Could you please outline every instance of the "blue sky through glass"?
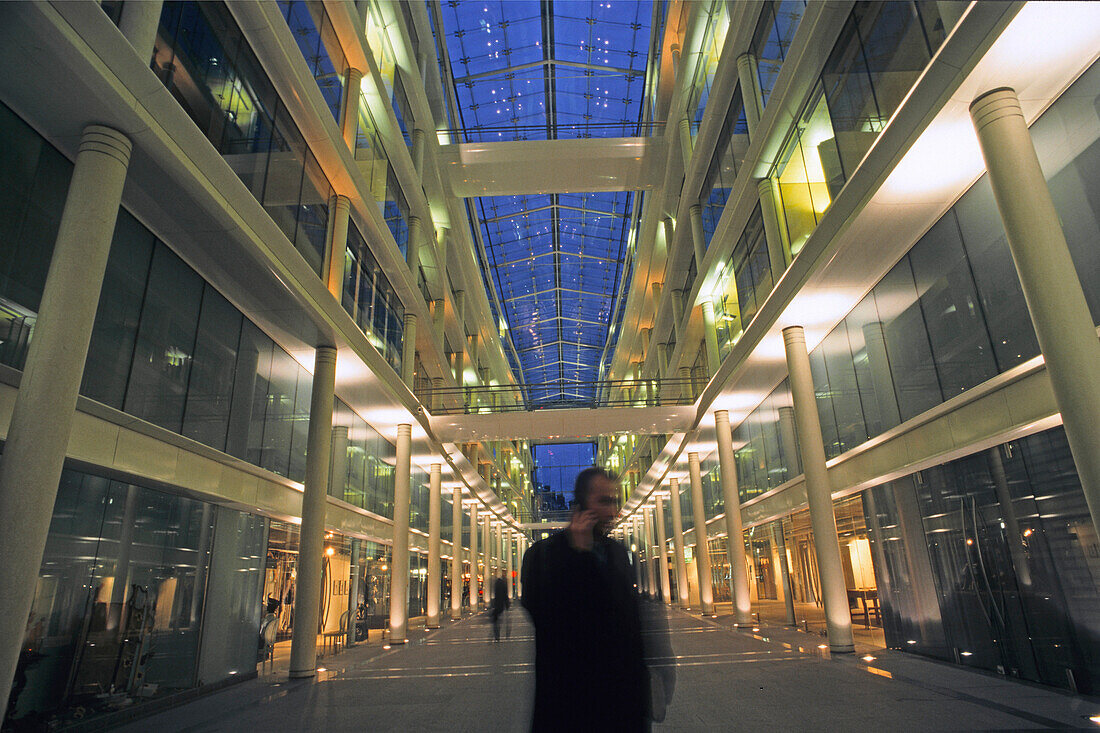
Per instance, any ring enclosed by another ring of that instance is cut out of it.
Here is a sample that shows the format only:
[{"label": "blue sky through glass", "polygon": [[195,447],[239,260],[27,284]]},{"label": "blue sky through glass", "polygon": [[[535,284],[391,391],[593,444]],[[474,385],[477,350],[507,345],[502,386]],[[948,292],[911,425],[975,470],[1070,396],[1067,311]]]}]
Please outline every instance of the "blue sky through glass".
[{"label": "blue sky through glass", "polygon": [[[460,142],[481,142],[631,136],[643,134],[643,96],[653,32],[653,0],[610,1],[452,0],[441,3],[444,36],[456,93]],[[533,404],[592,402],[596,389],[574,383],[596,381],[622,276],[634,196],[632,192],[485,197],[476,200],[474,209],[490,271],[486,278],[496,290],[516,353],[508,355],[519,379],[528,384],[556,383],[552,386],[528,391]]]}]

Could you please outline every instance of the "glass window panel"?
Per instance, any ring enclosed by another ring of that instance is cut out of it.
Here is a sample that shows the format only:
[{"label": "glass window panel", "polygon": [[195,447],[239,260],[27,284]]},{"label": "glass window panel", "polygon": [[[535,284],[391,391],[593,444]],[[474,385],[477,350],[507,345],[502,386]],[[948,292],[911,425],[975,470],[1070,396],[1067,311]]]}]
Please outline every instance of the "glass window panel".
[{"label": "glass window panel", "polygon": [[181,431],[185,398],[193,360],[200,305],[204,284],[201,278],[163,244],[158,243],[154,250],[124,406],[125,412],[175,432]]},{"label": "glass window panel", "polygon": [[189,383],[182,434],[219,450],[225,450],[237,361],[237,350],[239,346],[243,315],[208,284],[204,289],[192,368],[193,373]]}]

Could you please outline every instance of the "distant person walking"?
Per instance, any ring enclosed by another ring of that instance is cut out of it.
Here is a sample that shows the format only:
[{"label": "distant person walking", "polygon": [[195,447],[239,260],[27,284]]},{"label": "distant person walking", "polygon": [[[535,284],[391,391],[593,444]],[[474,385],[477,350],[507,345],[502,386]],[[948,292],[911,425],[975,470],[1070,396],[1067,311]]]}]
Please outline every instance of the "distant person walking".
[{"label": "distant person walking", "polygon": [[500,641],[500,623],[501,617],[510,605],[507,582],[504,577],[504,571],[494,580],[490,613],[492,618],[494,638],[494,641]]}]

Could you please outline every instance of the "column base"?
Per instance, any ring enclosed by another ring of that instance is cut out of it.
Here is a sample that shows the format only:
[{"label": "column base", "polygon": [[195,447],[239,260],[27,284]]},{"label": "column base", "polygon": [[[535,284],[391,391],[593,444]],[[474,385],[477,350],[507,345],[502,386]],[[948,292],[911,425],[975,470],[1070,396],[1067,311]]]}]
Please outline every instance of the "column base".
[{"label": "column base", "polygon": [[462,616],[462,614],[459,610],[459,612],[452,612],[451,615],[451,620],[454,621],[461,620]]},{"label": "column base", "polygon": [[854,653],[855,651],[854,645],[836,645],[830,644],[829,647],[831,653]]},{"label": "column base", "polygon": [[439,622],[432,624],[426,624],[425,628],[430,630],[439,629],[441,626]]},{"label": "column base", "polygon": [[290,679],[307,679],[316,676],[316,670],[311,668],[307,670],[290,670],[288,674]]}]

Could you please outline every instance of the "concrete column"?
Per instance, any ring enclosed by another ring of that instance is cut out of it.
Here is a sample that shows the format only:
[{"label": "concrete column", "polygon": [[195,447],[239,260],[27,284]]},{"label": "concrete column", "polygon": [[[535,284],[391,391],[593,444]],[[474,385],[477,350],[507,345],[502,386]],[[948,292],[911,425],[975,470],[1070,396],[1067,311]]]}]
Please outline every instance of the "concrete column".
[{"label": "concrete column", "polygon": [[776,189],[776,183],[774,179],[766,177],[758,180],[757,184],[761,213],[768,253],[769,265],[772,272],[773,283],[777,283],[791,260],[789,248],[785,235],[786,230],[781,220],[778,204],[779,200]]},{"label": "concrete column", "polygon": [[430,409],[433,414],[439,412],[442,404],[442,391],[444,388],[444,381],[442,377],[432,378],[432,393],[430,401]]},{"label": "concrete column", "polygon": [[690,121],[686,118],[680,118],[678,125],[678,132],[684,170],[686,174],[691,162],[693,150],[693,144],[690,126]]},{"label": "concrete column", "polygon": [[324,547],[324,528],[331,456],[331,440],[337,351],[334,347],[320,346],[316,348],[307,439],[306,462],[298,560],[289,674],[292,679],[315,676],[317,639],[319,627],[319,600],[321,596],[321,578]]},{"label": "concrete column", "polygon": [[0,568],[0,687],[0,710],[5,710],[24,636],[41,564],[75,410],[76,402],[131,152],[131,141],[117,130],[90,124],[83,132],[34,329],[0,465],[0,551],[5,559]]},{"label": "concrete column", "polygon": [[417,216],[410,216],[408,222],[408,238],[406,248],[406,263],[413,278],[414,286],[419,286],[419,248],[421,243],[422,233],[422,222]]},{"label": "concrete column", "polygon": [[698,575],[701,606],[703,614],[710,615],[714,614],[711,562],[708,549],[705,511],[703,500],[699,453],[690,452],[688,456],[694,528],[696,540],[696,564]]},{"label": "concrete column", "polygon": [[148,65],[152,57],[163,4],[161,0],[124,0],[119,21],[119,29],[134,48],[142,63]]},{"label": "concrete column", "polygon": [[[671,217],[667,217],[662,220],[662,225],[665,241],[666,252],[671,251],[675,240],[675,222]],[[655,297],[659,304],[661,283],[653,283]]]},{"label": "concrete column", "polygon": [[470,533],[470,587],[469,606],[472,612],[476,613],[479,607],[478,593],[479,589],[478,570],[479,565],[478,540],[479,525],[478,520],[478,508],[476,503],[471,503],[469,507]]},{"label": "concrete column", "polygon": [[713,302],[709,298],[704,300],[701,306],[703,318],[706,353],[709,370],[712,376],[716,373],[721,362],[716,330],[714,306]]},{"label": "concrete column", "polygon": [[664,496],[658,492],[656,499],[656,514],[657,538],[659,565],[661,597],[664,602],[668,604],[672,603],[667,552],[667,535],[664,514]]},{"label": "concrete column", "polygon": [[[692,241],[697,271],[702,272],[706,249],[705,235],[701,215],[701,207],[697,204],[691,206],[689,210],[689,218]],[[688,290],[690,290],[693,284],[688,282]]]},{"label": "concrete column", "polygon": [[789,406],[782,406],[778,408],[779,427],[781,446],[788,471],[787,480],[799,475],[802,471],[801,466],[801,461],[798,449],[798,442],[795,424],[794,409]]},{"label": "concrete column", "polygon": [[690,367],[684,366],[679,368],[679,377],[681,381],[681,396],[686,400],[691,401],[695,400]]},{"label": "concrete column", "polygon": [[484,513],[482,531],[483,563],[483,573],[482,586],[483,600],[488,608],[491,600],[492,580],[491,525],[491,512],[487,509]]},{"label": "concrete column", "polygon": [[674,332],[678,341],[682,341],[684,328],[683,323],[683,290],[672,290],[671,298],[673,317]]},{"label": "concrete column", "polygon": [[444,349],[445,341],[445,299],[440,298],[432,301],[433,331],[434,340],[441,351]]},{"label": "concrete column", "polygon": [[504,550],[506,558],[505,566],[508,589],[510,599],[515,597],[514,589],[513,572],[514,567],[513,556],[514,542],[511,530],[507,530],[504,540],[505,546]]},{"label": "concrete column", "polygon": [[742,521],[729,415],[724,409],[715,412],[716,429],[719,458],[719,468],[724,505],[728,557],[731,569],[731,591],[736,625],[752,625],[749,582],[744,547]]},{"label": "concrete column", "polygon": [[775,542],[779,561],[777,567],[780,573],[782,590],[784,595],[784,599],[787,625],[792,626],[797,624],[794,605],[793,590],[790,579],[790,570],[786,550],[782,520],[777,520],[772,524],[773,538]]},{"label": "concrete column", "polygon": [[350,200],[347,196],[337,195],[332,198],[330,206],[330,221],[328,229],[329,238],[326,244],[326,251],[324,261],[324,274],[326,287],[339,303],[341,299],[345,274],[345,255],[347,244],[350,216]]},{"label": "concrete column", "polygon": [[358,113],[363,75],[363,71],[350,67],[346,70],[341,102],[339,125],[343,139],[354,155],[356,147],[356,140],[358,129]]},{"label": "concrete column", "polygon": [[349,581],[347,634],[345,644],[349,648],[356,645],[356,619],[358,608],[361,542],[359,539],[351,539],[350,556]]},{"label": "concrete column", "polygon": [[430,629],[440,628],[441,619],[441,521],[441,464],[431,464],[430,469],[429,492],[429,518],[426,603],[426,627]]},{"label": "concrete column", "polygon": [[1047,370],[1094,527],[1100,533],[1100,351],[1100,342],[1055,208],[1015,92],[1005,87],[982,94],[971,105],[971,112],[1010,249]]},{"label": "concrete column", "polygon": [[348,461],[347,452],[349,437],[349,427],[342,425],[337,425],[332,427],[331,442],[331,452],[329,478],[329,494],[344,500],[347,481],[347,471]]},{"label": "concrete column", "polygon": [[670,479],[670,502],[672,511],[673,531],[673,540],[675,555],[674,562],[677,581],[677,590],[678,602],[681,608],[687,608],[689,604],[689,597],[685,555],[684,533],[682,519],[681,499],[678,479]]},{"label": "concrete column", "polygon": [[419,128],[414,128],[411,135],[411,155],[418,182],[423,182],[423,169],[425,134],[423,130]]},{"label": "concrete column", "polygon": [[750,138],[754,138],[763,110],[763,102],[757,74],[757,61],[754,55],[750,53],[744,53],[737,58],[737,65],[738,77],[745,111],[748,130]]},{"label": "concrete column", "polygon": [[404,644],[407,640],[409,561],[409,533],[411,501],[411,424],[399,424],[397,433],[395,479],[392,559],[391,564],[389,640],[391,644]]},{"label": "concrete column", "polygon": [[794,413],[797,429],[819,573],[830,648],[834,652],[853,652],[854,648],[849,607],[832,502],[832,490],[827,473],[824,447],[804,332],[801,326],[791,326],[783,329],[790,384],[794,405]]},{"label": "concrete column", "polygon": [[658,371],[659,377],[663,378],[667,376],[668,368],[668,348],[666,343],[657,343],[657,353]]},{"label": "concrete column", "polygon": [[657,568],[653,513],[653,507],[647,506],[644,511],[644,531],[647,555],[646,568],[648,593],[651,599],[660,599],[660,593],[657,581]]},{"label": "concrete column", "polygon": [[464,359],[464,344],[459,346],[459,350],[454,353],[454,378],[458,386],[460,387],[464,386],[464,370],[465,366]]},{"label": "concrete column", "polygon": [[[452,507],[452,542],[453,548],[451,566],[451,620],[457,620],[461,618],[461,604],[463,556],[462,533],[463,528],[462,489],[461,485],[456,485],[453,490]],[[473,563],[473,557],[471,553],[471,560]]]},{"label": "concrete column", "polygon": [[633,548],[635,579],[635,583],[637,590],[640,594],[644,593],[644,575],[642,571],[643,557],[644,546],[638,532],[638,520],[637,513],[631,517],[629,525],[630,537],[630,543]]},{"label": "concrete column", "polygon": [[404,317],[401,372],[402,380],[412,391],[414,384],[417,322],[416,314],[406,313]]},{"label": "concrete column", "polygon": [[[518,539],[517,562],[517,568],[521,569],[523,557],[525,556],[527,545],[527,540],[525,535],[519,535]],[[518,572],[516,579],[516,591],[517,597],[522,598],[522,572]]]}]

